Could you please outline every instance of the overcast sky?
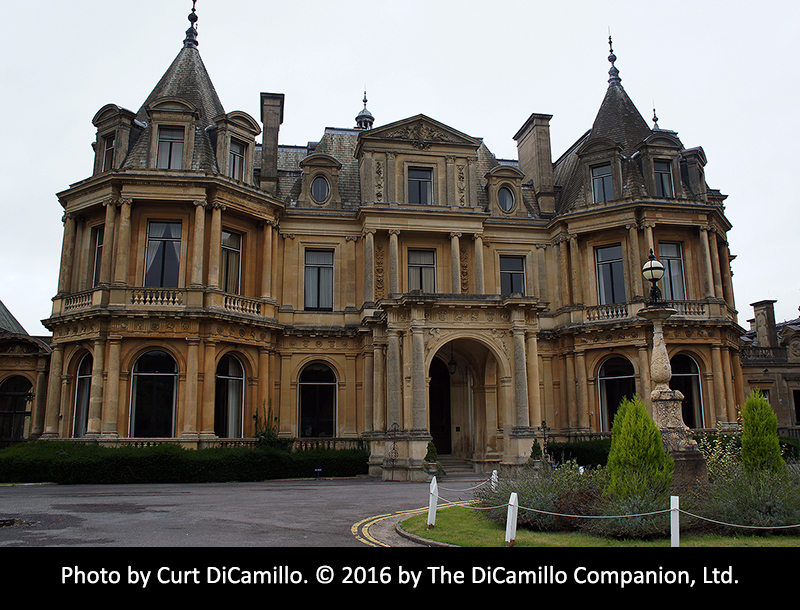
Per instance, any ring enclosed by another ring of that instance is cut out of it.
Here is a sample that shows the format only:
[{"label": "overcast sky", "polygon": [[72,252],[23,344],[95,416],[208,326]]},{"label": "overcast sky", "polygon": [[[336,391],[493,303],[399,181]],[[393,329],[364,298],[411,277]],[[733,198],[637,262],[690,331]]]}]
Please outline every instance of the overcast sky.
[{"label": "overcast sky", "polygon": [[[726,214],[734,228],[729,232],[739,323],[747,329],[754,301],[774,298],[778,322],[800,316],[798,161],[800,70],[800,2],[793,0],[756,3],[734,0],[611,1],[455,0],[336,1],[198,0],[199,50],[226,111],[242,110],[259,119],[259,92],[285,93],[286,101],[280,143],[300,145],[319,140],[325,127],[353,127],[365,88],[377,126],[422,113],[484,141],[497,158],[517,158],[513,136],[532,112],[552,114],[551,133],[554,160],[591,126],[607,86],[609,31],[624,88],[648,122],[655,106],[660,128],[674,130],[686,147],[702,146],[707,156],[706,176],[709,186],[727,195]],[[5,2],[0,51],[0,115],[5,120],[0,141],[0,298],[31,335],[50,334],[39,322],[48,316],[56,290],[62,235],[62,211],[55,194],[92,173],[93,114],[108,102],[136,111],[182,47],[192,0],[84,0],[78,2]]]}]

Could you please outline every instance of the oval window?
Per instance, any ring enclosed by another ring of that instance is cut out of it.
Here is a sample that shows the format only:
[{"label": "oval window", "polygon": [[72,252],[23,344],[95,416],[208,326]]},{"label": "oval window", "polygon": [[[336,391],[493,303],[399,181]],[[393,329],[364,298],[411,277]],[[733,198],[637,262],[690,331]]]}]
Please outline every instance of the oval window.
[{"label": "oval window", "polygon": [[328,198],[330,191],[329,184],[325,177],[321,176],[318,176],[312,181],[311,192],[312,197],[316,203],[324,203]]},{"label": "oval window", "polygon": [[505,212],[509,212],[513,209],[514,205],[514,196],[511,190],[507,187],[501,187],[498,192],[498,202],[501,209]]}]

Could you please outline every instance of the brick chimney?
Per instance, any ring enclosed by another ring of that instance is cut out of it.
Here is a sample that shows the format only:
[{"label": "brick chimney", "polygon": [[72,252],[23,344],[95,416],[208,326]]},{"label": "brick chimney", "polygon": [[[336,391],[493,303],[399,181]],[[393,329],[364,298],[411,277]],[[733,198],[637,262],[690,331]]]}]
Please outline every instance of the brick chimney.
[{"label": "brick chimney", "polygon": [[777,333],[774,311],[774,306],[775,300],[765,300],[750,304],[754,308],[755,318],[755,327],[758,346],[761,347],[773,348],[778,346]]},{"label": "brick chimney", "polygon": [[261,92],[261,120],[263,127],[260,187],[274,197],[277,193],[278,169],[278,137],[283,118],[284,94],[265,93]]},{"label": "brick chimney", "polygon": [[541,211],[545,214],[553,214],[555,210],[555,198],[549,122],[553,115],[537,114],[532,114],[513,138],[517,143],[520,170],[525,174],[524,182],[533,182]]}]

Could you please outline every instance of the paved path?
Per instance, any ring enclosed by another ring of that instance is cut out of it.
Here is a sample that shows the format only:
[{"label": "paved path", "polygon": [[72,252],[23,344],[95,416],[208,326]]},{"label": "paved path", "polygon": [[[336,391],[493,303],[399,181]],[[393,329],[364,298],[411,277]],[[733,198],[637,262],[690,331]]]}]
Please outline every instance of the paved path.
[{"label": "paved path", "polygon": [[[192,547],[305,547],[422,546],[397,535],[393,526],[413,512],[428,510],[429,483],[387,482],[369,478],[330,480],[274,481],[255,483],[163,485],[26,485],[0,486],[0,519],[14,520],[15,526],[0,527],[0,547]],[[472,483],[464,481],[459,488],[468,488]]]}]

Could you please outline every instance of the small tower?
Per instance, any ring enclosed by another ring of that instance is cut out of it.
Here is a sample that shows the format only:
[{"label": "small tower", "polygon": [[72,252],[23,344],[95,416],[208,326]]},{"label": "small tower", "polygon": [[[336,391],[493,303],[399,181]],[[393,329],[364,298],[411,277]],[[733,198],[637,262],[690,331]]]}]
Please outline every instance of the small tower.
[{"label": "small tower", "polygon": [[363,102],[364,106],[360,113],[356,117],[356,128],[358,129],[367,130],[371,129],[374,122],[374,118],[367,108],[367,101],[366,90],[364,93]]}]

